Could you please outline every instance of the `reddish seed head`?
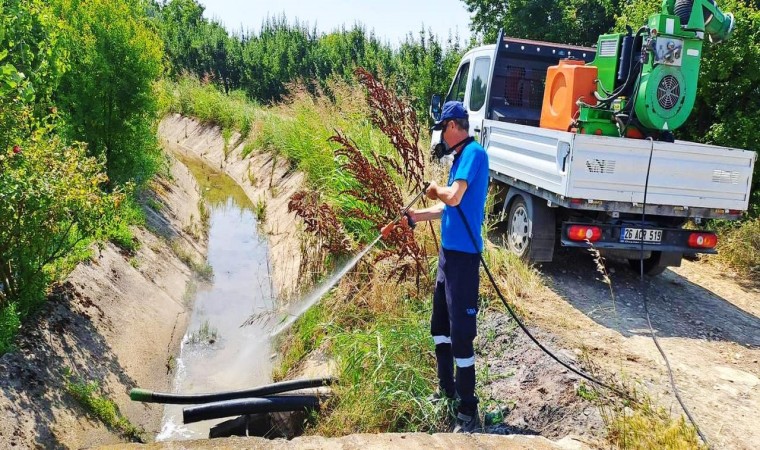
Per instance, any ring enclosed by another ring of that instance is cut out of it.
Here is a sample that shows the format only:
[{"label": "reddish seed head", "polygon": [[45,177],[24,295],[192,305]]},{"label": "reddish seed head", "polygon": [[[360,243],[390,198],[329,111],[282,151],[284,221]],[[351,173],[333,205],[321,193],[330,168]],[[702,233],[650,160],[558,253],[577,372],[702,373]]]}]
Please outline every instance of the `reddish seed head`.
[{"label": "reddish seed head", "polygon": [[13,148],[13,152],[14,154],[18,154],[22,151],[20,146],[19,145],[15,145]]}]

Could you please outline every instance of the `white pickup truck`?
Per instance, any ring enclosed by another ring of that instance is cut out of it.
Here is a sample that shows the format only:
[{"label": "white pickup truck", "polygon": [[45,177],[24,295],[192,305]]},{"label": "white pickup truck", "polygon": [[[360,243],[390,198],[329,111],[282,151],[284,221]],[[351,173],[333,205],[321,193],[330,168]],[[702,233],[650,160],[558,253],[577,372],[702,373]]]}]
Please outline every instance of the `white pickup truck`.
[{"label": "white pickup truck", "polygon": [[[492,184],[496,189],[498,211],[507,222],[507,245],[512,252],[532,262],[551,261],[556,244],[574,247],[595,247],[629,260],[637,271],[643,255],[645,272],[655,276],[669,266],[679,266],[684,253],[715,253],[717,238],[713,233],[681,229],[690,218],[697,223],[709,218],[736,219],[747,209],[756,154],[751,151],[680,141],[672,142],[582,134],[539,127],[547,68],[568,57],[590,62],[595,58],[595,49],[500,37],[498,44],[478,47],[464,54],[445,100],[461,100],[469,111],[470,131],[485,147],[489,156]],[[435,94],[431,102],[431,116],[439,114],[442,99]],[[436,131],[431,139],[433,145],[441,139]]]}]

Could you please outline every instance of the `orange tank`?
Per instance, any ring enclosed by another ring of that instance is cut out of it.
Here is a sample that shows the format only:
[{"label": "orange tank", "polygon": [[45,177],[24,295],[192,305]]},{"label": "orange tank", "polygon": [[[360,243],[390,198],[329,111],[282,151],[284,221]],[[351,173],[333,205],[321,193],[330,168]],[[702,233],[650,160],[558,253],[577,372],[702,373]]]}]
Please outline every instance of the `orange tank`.
[{"label": "orange tank", "polygon": [[594,93],[596,86],[595,82],[598,72],[597,67],[585,65],[583,61],[568,59],[562,59],[558,65],[549,67],[547,73],[543,103],[541,115],[540,126],[546,128],[569,131],[579,108],[576,102],[580,99],[587,104],[593,105],[597,103]]}]

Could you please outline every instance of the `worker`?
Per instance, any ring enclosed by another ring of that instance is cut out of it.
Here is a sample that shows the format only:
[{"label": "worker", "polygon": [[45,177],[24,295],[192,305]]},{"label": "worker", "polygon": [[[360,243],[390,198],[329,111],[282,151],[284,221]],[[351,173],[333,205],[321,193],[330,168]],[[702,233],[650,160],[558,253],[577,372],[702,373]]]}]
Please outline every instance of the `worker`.
[{"label": "worker", "polygon": [[[454,157],[446,186],[441,186],[432,181],[426,191],[427,197],[440,202],[425,209],[412,209],[407,213],[412,221],[419,222],[441,219],[441,246],[433,302],[431,332],[434,341],[439,383],[437,397],[453,401],[458,398],[455,432],[475,432],[481,429],[478,411],[478,400],[475,394],[475,359],[473,343],[476,333],[476,320],[478,304],[480,253],[483,249],[482,228],[489,176],[488,156],[485,150],[469,133],[468,113],[461,102],[451,101],[445,103],[440,118],[432,128],[441,132],[441,142],[436,150],[438,158]],[[473,233],[471,238],[459,212],[460,207]]]}]

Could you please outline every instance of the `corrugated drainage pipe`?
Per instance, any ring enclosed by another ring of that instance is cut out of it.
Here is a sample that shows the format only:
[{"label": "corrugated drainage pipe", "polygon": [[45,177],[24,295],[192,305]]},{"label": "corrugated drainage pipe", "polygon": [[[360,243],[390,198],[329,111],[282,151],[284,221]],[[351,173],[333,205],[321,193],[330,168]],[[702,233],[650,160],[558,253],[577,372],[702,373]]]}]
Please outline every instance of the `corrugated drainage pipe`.
[{"label": "corrugated drainage pipe", "polygon": [[277,396],[262,398],[255,398],[237,399],[217,402],[183,408],[183,422],[187,424],[200,421],[240,415],[286,411],[293,411],[319,408],[319,397],[306,395],[302,396]]},{"label": "corrugated drainage pipe", "polygon": [[276,383],[252,389],[214,393],[192,394],[178,394],[154,392],[149,390],[135,388],[130,391],[130,396],[131,400],[144,402],[170,404],[201,404],[243,398],[259,397],[298,390],[332,385],[337,381],[333,378],[322,378],[318,379],[297,380]]}]

